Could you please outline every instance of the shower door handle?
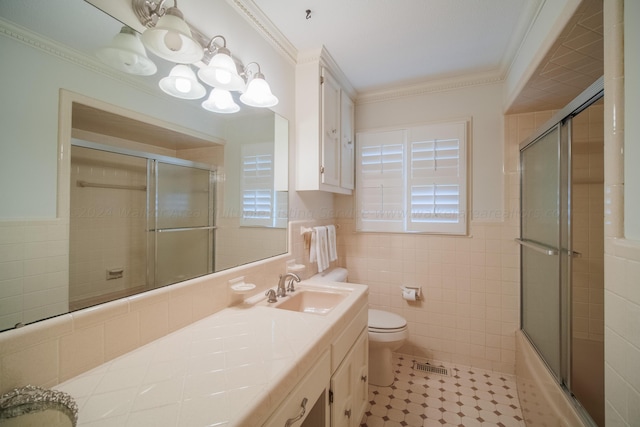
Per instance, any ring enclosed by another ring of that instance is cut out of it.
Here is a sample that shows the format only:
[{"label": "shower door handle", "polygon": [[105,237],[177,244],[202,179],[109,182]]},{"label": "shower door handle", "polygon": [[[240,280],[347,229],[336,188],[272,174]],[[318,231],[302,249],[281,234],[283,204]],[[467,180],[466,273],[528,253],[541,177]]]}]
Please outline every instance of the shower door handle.
[{"label": "shower door handle", "polygon": [[160,233],[169,232],[182,231],[203,230],[214,230],[218,228],[215,226],[200,226],[198,227],[194,227],[170,228],[152,229],[148,231],[156,231]]},{"label": "shower door handle", "polygon": [[551,256],[558,255],[558,250],[555,248],[535,242],[528,240],[516,238],[515,241],[522,246],[527,247],[543,254]]}]

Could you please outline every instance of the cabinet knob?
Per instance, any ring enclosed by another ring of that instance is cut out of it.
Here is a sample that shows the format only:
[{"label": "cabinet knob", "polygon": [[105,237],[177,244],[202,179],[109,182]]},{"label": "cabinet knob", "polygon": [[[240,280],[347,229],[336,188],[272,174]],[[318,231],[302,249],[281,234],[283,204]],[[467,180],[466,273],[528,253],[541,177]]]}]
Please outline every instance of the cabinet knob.
[{"label": "cabinet knob", "polygon": [[344,411],[345,417],[346,415],[349,419],[351,416],[351,409],[346,410]]},{"label": "cabinet knob", "polygon": [[364,383],[365,382],[367,381],[367,375],[363,375],[362,377],[361,375],[361,379]]}]

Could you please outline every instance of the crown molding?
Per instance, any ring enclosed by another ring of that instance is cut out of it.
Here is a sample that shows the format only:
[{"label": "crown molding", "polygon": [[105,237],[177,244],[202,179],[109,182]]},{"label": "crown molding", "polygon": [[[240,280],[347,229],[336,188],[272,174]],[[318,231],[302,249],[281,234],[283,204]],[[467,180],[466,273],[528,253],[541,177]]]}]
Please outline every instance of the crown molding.
[{"label": "crown molding", "polygon": [[406,85],[385,89],[367,91],[359,93],[356,99],[356,104],[359,105],[385,101],[415,96],[476,86],[480,86],[501,83],[505,81],[505,74],[493,71],[489,72],[464,76],[441,79]]},{"label": "crown molding", "polygon": [[141,84],[140,80],[106,66],[100,61],[91,57],[84,53],[69,47],[63,44],[42,36],[30,30],[4,19],[0,17],[0,35],[7,37],[33,48],[67,62],[126,84],[146,93],[152,95],[157,96],[157,91],[145,84]]},{"label": "crown molding", "polygon": [[298,53],[297,64],[302,65],[312,63],[318,63],[323,66],[328,68],[331,72],[334,78],[336,78],[344,91],[346,91],[350,98],[354,99],[356,96],[356,92],[349,80],[333,57],[326,48],[324,45],[319,48]]},{"label": "crown molding", "polygon": [[296,64],[298,54],[297,50],[291,43],[252,0],[227,0],[227,3],[231,5],[237,11],[269,42],[292,64]]}]

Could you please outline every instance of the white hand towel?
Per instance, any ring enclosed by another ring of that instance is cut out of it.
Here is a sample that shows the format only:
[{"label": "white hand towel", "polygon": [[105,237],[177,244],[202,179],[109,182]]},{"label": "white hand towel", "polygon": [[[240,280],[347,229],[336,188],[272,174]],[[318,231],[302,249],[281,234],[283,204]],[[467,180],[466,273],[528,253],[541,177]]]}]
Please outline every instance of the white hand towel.
[{"label": "white hand towel", "polygon": [[317,233],[315,229],[311,231],[310,247],[309,245],[310,252],[309,257],[309,262],[315,262],[317,258]]},{"label": "white hand towel", "polygon": [[336,232],[335,225],[327,225],[328,238],[329,256],[329,261],[336,261],[338,257],[337,256]]},{"label": "white hand towel", "polygon": [[327,228],[323,226],[319,226],[314,228],[316,237],[316,254],[318,269],[318,273],[326,270],[329,266],[328,239]]}]

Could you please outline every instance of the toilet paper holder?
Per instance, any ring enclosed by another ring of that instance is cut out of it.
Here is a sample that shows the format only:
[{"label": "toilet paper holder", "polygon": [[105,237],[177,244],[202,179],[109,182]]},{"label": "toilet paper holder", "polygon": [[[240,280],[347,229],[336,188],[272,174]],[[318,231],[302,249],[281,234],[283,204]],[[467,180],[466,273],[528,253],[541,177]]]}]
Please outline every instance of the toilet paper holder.
[{"label": "toilet paper holder", "polygon": [[419,287],[414,287],[402,285],[400,288],[402,291],[404,300],[408,298],[405,298],[405,294],[415,294],[415,301],[420,300],[422,299],[422,295],[421,288]]}]

